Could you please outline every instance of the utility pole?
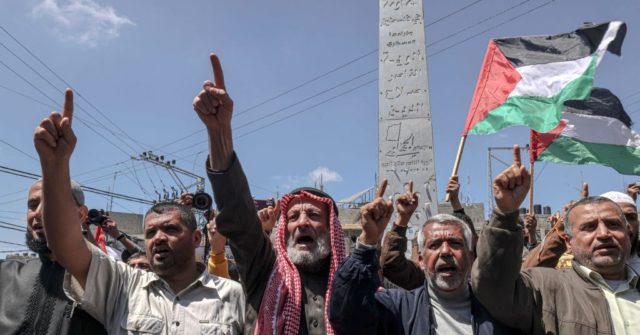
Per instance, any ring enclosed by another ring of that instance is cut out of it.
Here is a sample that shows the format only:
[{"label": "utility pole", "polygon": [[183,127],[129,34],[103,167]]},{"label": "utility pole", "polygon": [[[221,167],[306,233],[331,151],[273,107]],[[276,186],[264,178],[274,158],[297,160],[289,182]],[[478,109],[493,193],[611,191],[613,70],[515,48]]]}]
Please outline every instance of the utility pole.
[{"label": "utility pole", "polygon": [[[107,212],[111,212],[112,211],[113,203],[113,193],[109,198],[109,202],[107,208]],[[112,186],[110,188],[109,192],[113,192],[115,188],[115,184],[118,172],[117,170],[114,174]]]},{"label": "utility pole", "polygon": [[[205,185],[205,181],[204,177],[200,176],[176,166],[176,160],[165,160],[163,155],[158,156],[151,151],[145,151],[137,157],[131,157],[131,159],[150,163],[161,167],[167,170],[170,175],[179,187],[180,191],[187,192],[189,188],[196,186],[196,192],[200,192],[204,191]],[[184,184],[180,178],[179,174],[185,176],[195,179],[194,183],[187,185]],[[168,193],[165,189],[164,193]]]}]

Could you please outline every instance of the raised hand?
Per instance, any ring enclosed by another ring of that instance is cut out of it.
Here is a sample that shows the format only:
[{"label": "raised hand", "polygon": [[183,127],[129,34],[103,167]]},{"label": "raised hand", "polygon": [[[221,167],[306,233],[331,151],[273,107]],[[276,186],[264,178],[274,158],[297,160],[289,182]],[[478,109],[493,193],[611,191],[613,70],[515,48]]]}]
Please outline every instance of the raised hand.
[{"label": "raised hand", "polygon": [[460,202],[459,197],[460,184],[459,184],[457,175],[455,175],[450,177],[448,182],[446,191],[449,197],[449,201],[454,211],[459,210],[463,208]]},{"label": "raised hand", "polygon": [[107,231],[110,236],[114,238],[118,238],[121,233],[118,228],[118,226],[116,222],[110,218],[107,218],[104,222]]},{"label": "raised hand", "polygon": [[580,195],[582,199],[589,197],[589,188],[588,183],[584,182],[582,185]]},{"label": "raised hand", "polygon": [[202,89],[193,100],[193,107],[200,119],[205,125],[207,129],[209,140],[209,160],[210,168],[216,171],[223,171],[229,168],[231,164],[233,155],[233,141],[231,123],[233,108],[233,102],[227,93],[221,64],[217,55],[212,53],[210,57],[213,70],[213,81],[209,80],[205,81]]},{"label": "raised hand", "polygon": [[395,224],[401,226],[407,226],[409,222],[411,217],[416,209],[418,205],[418,197],[417,192],[413,192],[413,181],[410,181],[408,185],[408,191],[396,197],[396,204],[397,216]]},{"label": "raised hand", "polygon": [[388,182],[385,178],[380,186],[376,194],[376,199],[360,208],[361,218],[362,232],[359,238],[362,243],[373,245],[377,244],[380,240],[389,221],[393,212],[393,204],[391,201],[387,201],[383,198]]},{"label": "raised hand", "polygon": [[183,192],[180,197],[176,202],[184,206],[192,206],[193,200],[193,193]]},{"label": "raised hand", "polygon": [[66,89],[62,114],[53,111],[48,117],[42,120],[34,132],[34,144],[40,158],[41,164],[54,164],[68,162],[77,142],[77,139],[71,127],[73,115],[73,93],[71,89]]},{"label": "raised hand", "polygon": [[258,211],[258,216],[262,226],[263,231],[267,232],[269,234],[272,230],[276,223],[277,218],[280,213],[280,203],[278,200],[276,203],[276,207],[274,208],[271,206],[262,209]]},{"label": "raised hand", "polygon": [[632,197],[632,198],[635,202],[637,199],[638,194],[640,191],[640,184],[636,182],[632,183],[627,186],[627,194]]},{"label": "raised hand", "polygon": [[525,216],[524,223],[524,227],[526,231],[530,233],[534,233],[536,231],[537,227],[537,219],[534,214],[528,214]]},{"label": "raised hand", "polygon": [[211,248],[211,253],[216,254],[224,253],[224,249],[226,244],[226,238],[218,232],[216,227],[215,220],[212,219],[206,226],[209,240]]},{"label": "raised hand", "polygon": [[203,84],[203,88],[193,100],[193,106],[198,115],[209,131],[214,131],[223,129],[230,126],[233,108],[233,102],[227,93],[224,78],[222,67],[218,55],[211,53],[210,58],[213,70],[213,81],[207,79]]},{"label": "raised hand", "polygon": [[526,197],[530,187],[531,179],[530,174],[521,163],[520,154],[520,149],[518,145],[514,145],[513,150],[513,160],[512,165],[499,174],[493,181],[493,188],[497,209],[503,213],[510,213],[518,210],[519,207]]}]

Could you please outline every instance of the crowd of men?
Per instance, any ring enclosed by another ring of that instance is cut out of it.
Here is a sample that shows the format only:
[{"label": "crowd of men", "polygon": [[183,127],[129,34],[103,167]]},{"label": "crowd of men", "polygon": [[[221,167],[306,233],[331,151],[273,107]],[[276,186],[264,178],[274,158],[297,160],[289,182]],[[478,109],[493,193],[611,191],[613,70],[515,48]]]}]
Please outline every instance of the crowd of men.
[{"label": "crowd of men", "polygon": [[[194,110],[207,129],[210,147],[205,169],[212,186],[217,212],[207,211],[207,236],[212,245],[207,264],[196,261],[195,252],[204,235],[197,227],[188,194],[178,201],[153,204],[144,217],[144,251],[118,231],[114,221],[107,222],[108,233],[125,247],[122,260],[97,247],[86,227],[87,209],[81,187],[70,178],[70,160],[77,142],[73,129],[73,91],[66,90],[62,113],[52,113],[36,127],[33,140],[41,162],[42,178],[33,184],[28,193],[26,242],[39,257],[29,261],[0,261],[0,334],[604,334],[640,334],[640,310],[637,195],[640,187],[631,184],[625,194],[614,191],[590,198],[586,186],[580,199],[569,204],[548,235],[538,242],[535,216],[519,217],[520,207],[530,187],[531,177],[520,161],[520,148],[514,147],[512,164],[493,181],[496,209],[479,235],[458,200],[458,178],[451,177],[446,191],[451,195],[453,214],[439,214],[426,219],[419,232],[415,256],[407,259],[407,226],[419,202],[411,181],[406,181],[406,192],[392,199],[386,194],[387,180],[381,181],[374,200],[360,208],[361,233],[349,257],[335,201],[321,190],[306,187],[293,190],[280,199],[276,207],[257,211],[238,155],[234,149],[231,124],[234,104],[226,89],[220,60],[212,53],[213,80],[206,80],[193,101]],[[385,288],[385,278],[397,288]],[[394,213],[396,220],[386,229]],[[228,244],[232,255],[224,254]]]}]

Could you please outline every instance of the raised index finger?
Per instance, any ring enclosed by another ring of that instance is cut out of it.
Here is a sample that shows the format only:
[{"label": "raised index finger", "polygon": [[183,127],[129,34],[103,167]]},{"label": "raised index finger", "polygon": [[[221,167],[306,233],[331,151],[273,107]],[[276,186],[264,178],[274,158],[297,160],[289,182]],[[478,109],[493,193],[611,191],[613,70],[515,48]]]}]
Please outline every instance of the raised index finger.
[{"label": "raised index finger", "polygon": [[521,157],[519,145],[517,145],[517,144],[513,146],[513,163],[514,165],[519,166],[521,165]]},{"label": "raised index finger", "polygon": [[386,190],[388,184],[388,180],[385,178],[382,182],[378,189],[376,193],[376,197],[383,197]]},{"label": "raised index finger", "polygon": [[220,61],[218,57],[215,53],[211,53],[210,58],[213,70],[213,77],[216,88],[220,88],[226,91],[225,83],[224,80],[224,76],[222,68]]},{"label": "raised index finger", "polygon": [[63,118],[66,118],[65,117],[69,119],[69,123],[71,126],[73,114],[73,91],[69,88],[68,87],[65,91],[65,95],[63,109]]},{"label": "raised index finger", "polygon": [[412,179],[409,183],[408,188],[408,192],[411,194],[413,194],[413,182]]}]

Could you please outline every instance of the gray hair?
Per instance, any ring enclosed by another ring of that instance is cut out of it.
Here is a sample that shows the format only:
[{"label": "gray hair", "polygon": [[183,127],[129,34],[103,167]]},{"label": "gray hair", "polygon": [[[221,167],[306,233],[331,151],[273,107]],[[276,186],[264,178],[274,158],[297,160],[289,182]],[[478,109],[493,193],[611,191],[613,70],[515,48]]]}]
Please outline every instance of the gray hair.
[{"label": "gray hair", "polygon": [[434,223],[438,223],[444,225],[452,224],[460,226],[463,232],[464,238],[465,243],[469,251],[473,251],[473,233],[470,227],[464,221],[457,217],[449,214],[437,214],[437,215],[430,217],[423,225],[418,236],[418,244],[420,253],[424,252],[425,243],[424,230],[427,225]]},{"label": "gray hair", "polygon": [[[86,205],[85,204],[85,200],[84,193],[82,189],[80,184],[73,180],[71,180],[71,188],[72,196],[75,202],[78,207]],[[32,186],[39,183],[42,183],[42,178],[38,178],[32,185]]]},{"label": "gray hair", "polygon": [[195,216],[192,211],[190,207],[174,202],[170,201],[164,201],[154,204],[146,213],[143,222],[147,222],[146,221],[147,216],[152,213],[157,214],[164,214],[168,212],[176,210],[180,212],[181,221],[184,225],[192,231],[197,229],[197,222]]},{"label": "gray hair", "polygon": [[591,204],[595,204],[610,203],[614,204],[620,214],[622,220],[626,226],[627,222],[622,210],[617,203],[610,199],[606,197],[598,196],[592,196],[585,198],[581,199],[571,205],[565,214],[564,219],[564,230],[566,234],[569,238],[573,237],[572,230],[572,224],[569,219],[571,213],[573,209],[577,207]]}]

